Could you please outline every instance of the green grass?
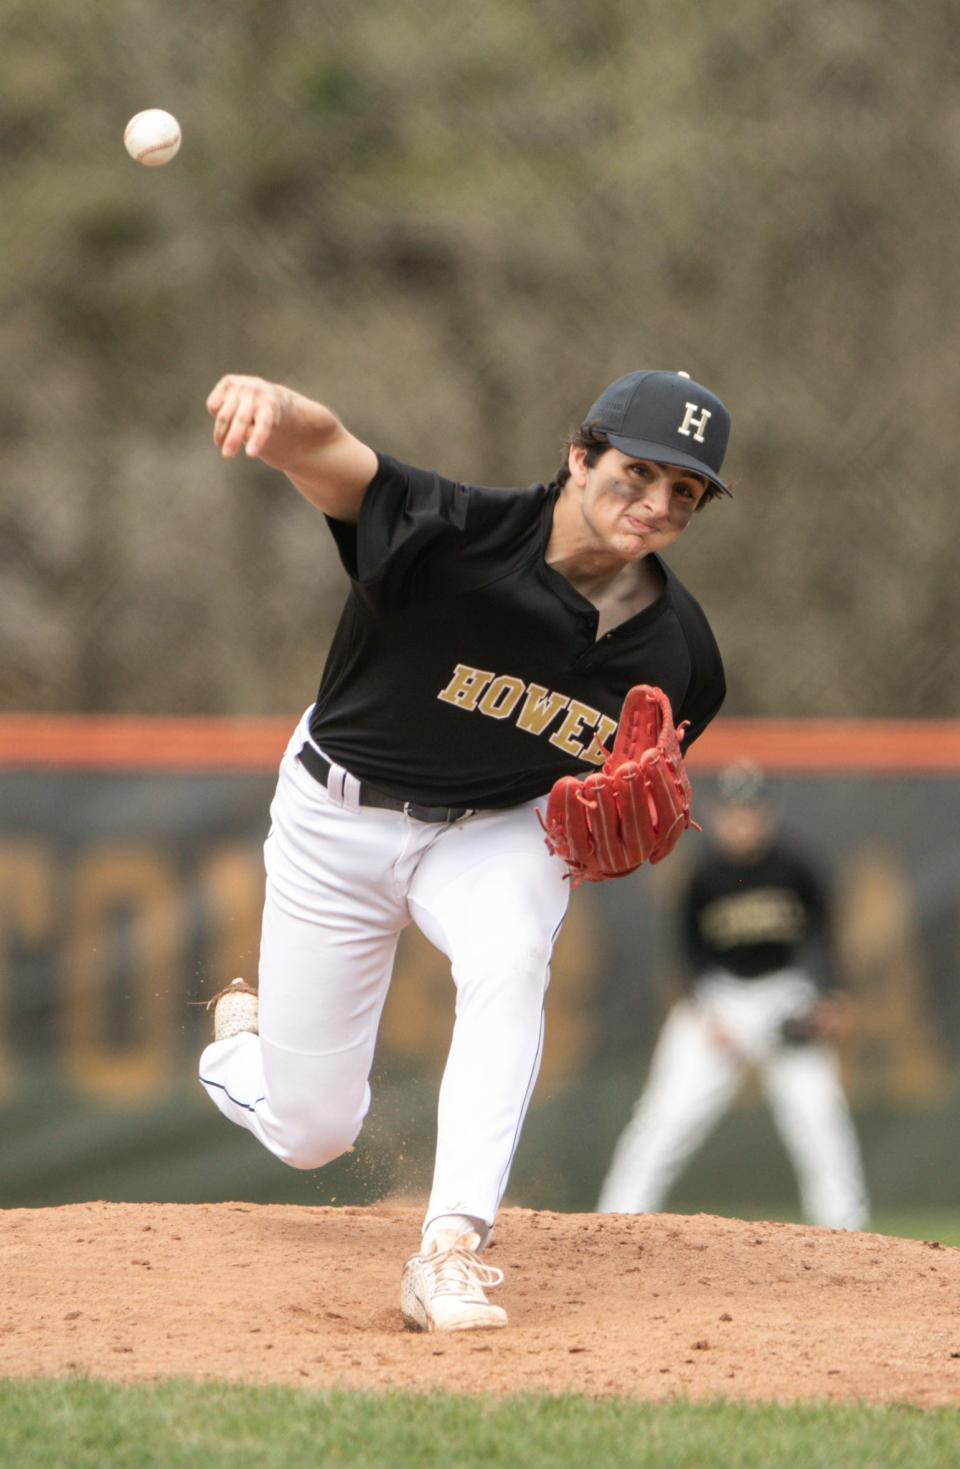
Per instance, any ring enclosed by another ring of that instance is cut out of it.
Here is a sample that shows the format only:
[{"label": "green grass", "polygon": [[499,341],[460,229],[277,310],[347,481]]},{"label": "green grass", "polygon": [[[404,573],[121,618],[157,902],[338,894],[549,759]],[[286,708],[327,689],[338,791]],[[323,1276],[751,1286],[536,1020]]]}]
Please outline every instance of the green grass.
[{"label": "green grass", "polygon": [[87,1380],[13,1382],[0,1380],[0,1462],[8,1469],[248,1469],[481,1469],[481,1465],[526,1469],[620,1469],[869,1469],[955,1469],[960,1461],[960,1412],[811,1404],[799,1407],[672,1403],[662,1405],[525,1396],[497,1402],[454,1397],[328,1393],[173,1382],[128,1388]]},{"label": "green grass", "polygon": [[[945,1246],[960,1247],[960,1214],[954,1209],[944,1209],[931,1206],[922,1209],[884,1210],[876,1212],[867,1227],[871,1233],[925,1240],[935,1240]],[[805,1222],[798,1209],[789,1206],[771,1210],[764,1210],[748,1204],[738,1208],[712,1209],[706,1205],[701,1212],[716,1213],[720,1216],[748,1220],[774,1219],[785,1222],[801,1224]],[[693,1212],[677,1206],[679,1213]]]},{"label": "green grass", "polygon": [[946,1246],[960,1246],[960,1215],[955,1211],[930,1209],[922,1212],[880,1212],[870,1226],[871,1232],[926,1240],[935,1240]]}]

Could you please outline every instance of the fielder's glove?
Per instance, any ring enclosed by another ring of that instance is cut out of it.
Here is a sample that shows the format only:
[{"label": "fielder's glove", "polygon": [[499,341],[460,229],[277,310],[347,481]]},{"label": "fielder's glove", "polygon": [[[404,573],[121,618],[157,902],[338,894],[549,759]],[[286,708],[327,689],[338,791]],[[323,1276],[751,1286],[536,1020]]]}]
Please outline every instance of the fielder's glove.
[{"label": "fielder's glove", "polygon": [[810,1044],[819,1039],[819,1030],[815,1010],[788,1017],[782,1021],[779,1030],[780,1040],[783,1045],[794,1047]]},{"label": "fielder's glove", "polygon": [[854,1025],[853,1007],[848,996],[843,993],[834,992],[823,994],[811,1008],[783,1021],[780,1028],[780,1037],[783,1044],[794,1046],[818,1042],[837,1045],[849,1039]]},{"label": "fielder's glove", "polygon": [[675,728],[667,695],[654,686],[640,685],[631,688],[624,702],[613,748],[601,770],[579,780],[571,776],[560,777],[549,793],[545,826],[547,848],[566,863],[573,882],[606,880],[631,873],[644,862],[658,863],[670,853],[687,826],[700,830],[690,815],[691,789],[679,747],[686,725]]}]

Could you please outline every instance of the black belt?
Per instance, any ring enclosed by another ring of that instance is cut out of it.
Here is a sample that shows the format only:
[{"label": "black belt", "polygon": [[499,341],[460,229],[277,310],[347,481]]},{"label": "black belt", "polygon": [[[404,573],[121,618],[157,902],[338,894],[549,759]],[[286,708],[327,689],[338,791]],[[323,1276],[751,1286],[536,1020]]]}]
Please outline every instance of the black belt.
[{"label": "black belt", "polygon": [[[436,807],[426,806],[392,797],[365,783],[360,781],[359,805],[401,812],[419,821],[427,823],[453,823],[475,813],[472,809],[441,806]],[[331,765],[311,744],[305,744],[300,750],[298,758],[306,770],[322,785],[327,786]]]}]

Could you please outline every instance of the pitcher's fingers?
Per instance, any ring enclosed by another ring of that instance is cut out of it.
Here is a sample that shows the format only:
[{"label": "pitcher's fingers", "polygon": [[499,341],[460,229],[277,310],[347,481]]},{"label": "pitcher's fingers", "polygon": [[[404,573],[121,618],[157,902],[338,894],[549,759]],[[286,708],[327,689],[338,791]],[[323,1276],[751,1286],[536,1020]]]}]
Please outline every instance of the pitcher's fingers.
[{"label": "pitcher's fingers", "polygon": [[238,393],[235,387],[228,384],[223,392],[219,406],[216,411],[214,426],[214,441],[217,447],[223,451],[225,441],[232,423],[238,399]]},{"label": "pitcher's fingers", "polygon": [[257,457],[266,444],[279,419],[278,404],[273,396],[261,396],[255,406],[252,423],[247,436],[246,452],[249,457]]},{"label": "pitcher's fingers", "polygon": [[232,381],[231,375],[225,375],[219,380],[206,399],[206,407],[211,416],[216,416],[223,402]]},{"label": "pitcher's fingers", "polygon": [[230,407],[230,419],[222,439],[221,452],[225,458],[235,457],[241,450],[246,440],[253,421],[256,401],[254,392],[248,388],[242,388],[230,397],[221,412],[221,419],[227,407]]}]

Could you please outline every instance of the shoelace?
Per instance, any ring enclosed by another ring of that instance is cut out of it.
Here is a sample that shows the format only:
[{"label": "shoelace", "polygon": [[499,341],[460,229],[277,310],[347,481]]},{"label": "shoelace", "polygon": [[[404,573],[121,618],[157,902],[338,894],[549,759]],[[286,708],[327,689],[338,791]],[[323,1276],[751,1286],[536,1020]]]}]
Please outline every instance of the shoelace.
[{"label": "shoelace", "polygon": [[436,1295],[469,1296],[500,1285],[505,1277],[501,1269],[483,1263],[474,1251],[462,1246],[454,1246],[425,1258],[425,1263],[432,1276]]}]

